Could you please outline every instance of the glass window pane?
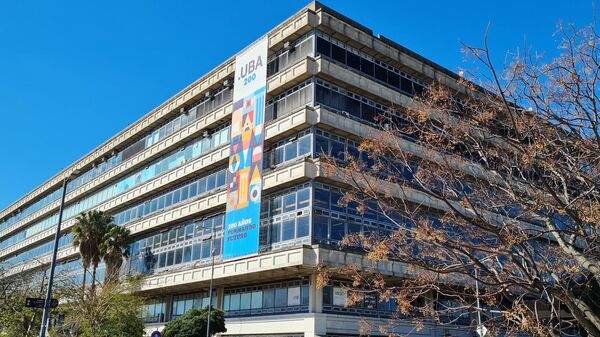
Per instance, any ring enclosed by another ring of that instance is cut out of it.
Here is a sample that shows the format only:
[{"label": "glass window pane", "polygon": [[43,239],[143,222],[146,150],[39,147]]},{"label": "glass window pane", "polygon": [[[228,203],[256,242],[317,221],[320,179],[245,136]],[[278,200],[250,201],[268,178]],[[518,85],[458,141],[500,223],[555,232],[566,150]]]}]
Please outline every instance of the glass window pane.
[{"label": "glass window pane", "polygon": [[296,193],[292,192],[294,193],[290,193],[284,196],[283,201],[284,201],[283,212],[289,212],[295,210],[296,204]]},{"label": "glass window pane", "polygon": [[274,307],[275,303],[275,297],[274,299],[275,293],[276,292],[272,289],[268,289],[263,291],[263,308],[270,308]]},{"label": "glass window pane", "polygon": [[336,45],[332,44],[331,46],[332,50],[332,54],[331,57],[335,60],[343,64],[347,63],[346,62],[346,50]]},{"label": "glass window pane", "polygon": [[310,203],[310,188],[304,188],[306,189],[299,190],[297,193],[297,209],[302,209],[300,208],[308,207]]},{"label": "glass window pane", "polygon": [[374,76],[374,63],[366,59],[362,58],[361,59],[361,71],[366,74],[372,76]]},{"label": "glass window pane", "polygon": [[273,223],[272,225],[271,223],[270,237],[271,243],[276,243],[280,241],[281,229],[281,223]]},{"label": "glass window pane", "polygon": [[189,262],[191,261],[192,247],[193,246],[186,246],[185,248],[184,246],[183,258],[183,262]]},{"label": "glass window pane", "polygon": [[295,221],[296,220],[292,219],[291,220],[287,220],[283,222],[282,227],[282,237],[283,235],[282,241],[290,240],[295,238]]},{"label": "glass window pane", "polygon": [[178,264],[182,263],[183,259],[183,250],[184,249],[180,248],[175,251],[175,259],[174,264]]},{"label": "glass window pane", "polygon": [[189,187],[189,197],[191,198],[197,195],[197,183],[192,183]]},{"label": "glass window pane", "polygon": [[240,309],[240,295],[239,293],[237,294],[231,294],[230,297],[230,311],[236,311]]},{"label": "glass window pane", "polygon": [[279,288],[275,290],[275,307],[283,307],[287,306],[288,301],[287,294],[287,288]]},{"label": "glass window pane", "polygon": [[262,291],[253,291],[251,297],[251,309],[257,309],[262,308],[263,298],[262,293],[263,295]]},{"label": "glass window pane", "polygon": [[193,245],[192,260],[195,260],[193,261],[200,259],[201,255],[201,244],[199,243]]},{"label": "glass window pane", "polygon": [[344,222],[338,219],[332,219],[331,222],[331,239],[334,240],[341,240],[344,238],[345,234],[345,226]]},{"label": "glass window pane", "polygon": [[299,238],[304,237],[309,235],[309,216],[305,216],[297,218],[297,233],[296,237]]},{"label": "glass window pane", "polygon": [[251,305],[251,293],[249,292],[244,292],[246,293],[242,293],[240,297],[240,310],[245,310],[250,309]]},{"label": "glass window pane", "polygon": [[302,156],[310,153],[311,151],[311,139],[310,134],[309,136],[305,136],[300,139],[298,143],[298,155]]},{"label": "glass window pane", "polygon": [[328,239],[328,218],[324,216],[319,215],[315,215],[314,217],[313,230],[313,238],[318,239],[324,240]]},{"label": "glass window pane", "polygon": [[331,54],[331,43],[327,41],[320,37],[318,37],[317,40],[317,52],[321,54],[329,57]]},{"label": "glass window pane", "polygon": [[285,149],[285,156],[284,161],[287,161],[293,159],[297,157],[297,146],[296,142],[293,142],[289,144],[286,144]]},{"label": "glass window pane", "polygon": [[202,242],[202,258],[206,258],[210,257],[210,251],[211,241],[209,240]]},{"label": "glass window pane", "polygon": [[167,251],[167,261],[166,266],[170,266],[173,265],[174,256],[174,252],[173,251],[169,251],[168,253]]},{"label": "glass window pane", "polygon": [[347,52],[347,65],[359,71],[360,71],[360,57],[357,55],[351,52]]}]

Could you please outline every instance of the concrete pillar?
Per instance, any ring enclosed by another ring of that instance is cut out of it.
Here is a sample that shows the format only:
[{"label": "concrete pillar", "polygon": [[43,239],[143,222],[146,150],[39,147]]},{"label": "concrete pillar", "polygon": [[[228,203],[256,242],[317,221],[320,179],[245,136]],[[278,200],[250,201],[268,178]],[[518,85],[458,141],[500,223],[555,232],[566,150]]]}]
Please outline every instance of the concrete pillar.
[{"label": "concrete pillar", "polygon": [[165,308],[164,312],[165,316],[164,318],[164,322],[168,322],[169,321],[172,319],[172,311],[174,296],[172,295],[168,295],[164,297]]},{"label": "concrete pillar", "polygon": [[219,287],[217,288],[216,289],[216,305],[215,303],[216,308],[223,310],[224,298],[224,289],[223,287]]},{"label": "concrete pillar", "polygon": [[314,313],[322,313],[322,308],[323,292],[322,288],[318,288],[316,280],[318,275],[315,273],[310,275],[309,282],[309,312]]}]

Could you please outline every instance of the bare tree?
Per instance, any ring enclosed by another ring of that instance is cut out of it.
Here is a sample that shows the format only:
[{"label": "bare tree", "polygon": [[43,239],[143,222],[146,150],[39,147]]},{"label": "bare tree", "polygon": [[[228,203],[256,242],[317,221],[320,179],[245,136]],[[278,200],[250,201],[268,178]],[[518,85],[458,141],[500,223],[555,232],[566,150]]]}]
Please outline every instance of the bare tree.
[{"label": "bare tree", "polygon": [[[406,264],[410,274],[401,282],[352,265],[342,269],[342,275],[350,276],[349,291],[357,297],[366,292],[377,293],[381,300],[393,299],[398,302],[399,314],[419,320],[433,319],[441,322],[452,313],[469,312],[483,315],[484,324],[494,333],[526,333],[555,336],[582,331],[600,337],[600,300],[598,296],[600,276],[600,93],[599,37],[594,24],[579,30],[570,25],[561,25],[558,31],[560,55],[548,61],[534,53],[515,54],[500,71],[492,62],[486,39],[484,48],[465,47],[466,52],[480,63],[480,69],[466,74],[456,89],[432,82],[423,96],[415,99],[412,107],[393,110],[381,122],[381,126],[362,141],[360,157],[347,156],[343,163],[328,157],[329,169],[350,186],[341,203],[357,203],[359,211],[377,210],[398,228],[394,233],[356,234],[347,236],[343,244],[365,249],[370,260],[393,260]],[[325,280],[335,271],[327,270],[321,275]],[[450,306],[440,299],[450,300],[456,305]],[[481,287],[477,293],[473,287],[476,283]]]}]

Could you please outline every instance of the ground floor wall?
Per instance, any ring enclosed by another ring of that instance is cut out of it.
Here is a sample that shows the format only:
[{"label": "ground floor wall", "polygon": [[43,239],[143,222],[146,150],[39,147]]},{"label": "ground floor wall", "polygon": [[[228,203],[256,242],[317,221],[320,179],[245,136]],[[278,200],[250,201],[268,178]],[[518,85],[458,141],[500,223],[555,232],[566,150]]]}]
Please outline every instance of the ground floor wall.
[{"label": "ground floor wall", "polygon": [[[470,336],[470,331],[463,328],[455,328],[428,323],[420,330],[411,321],[397,320],[392,321],[388,320],[368,318],[351,315],[342,315],[322,313],[300,313],[296,314],[289,314],[247,317],[231,317],[226,319],[227,332],[219,335],[225,337],[258,336],[265,337],[272,336],[285,337],[299,336],[310,337],[323,336],[336,337],[365,335],[378,336],[388,335],[381,332],[379,328],[384,326],[392,329],[389,334],[407,335],[421,337]],[[146,330],[148,336],[155,331],[161,331],[164,326],[163,324],[148,324]]]}]

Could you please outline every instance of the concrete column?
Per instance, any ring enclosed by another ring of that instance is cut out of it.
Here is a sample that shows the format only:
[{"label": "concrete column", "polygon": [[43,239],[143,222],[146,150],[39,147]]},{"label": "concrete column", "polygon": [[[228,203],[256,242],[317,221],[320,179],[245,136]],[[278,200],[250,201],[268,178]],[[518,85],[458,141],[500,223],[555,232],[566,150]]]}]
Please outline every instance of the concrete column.
[{"label": "concrete column", "polygon": [[164,297],[165,308],[164,313],[165,313],[164,322],[167,322],[171,320],[173,303],[174,296],[172,295],[168,295]]},{"label": "concrete column", "polygon": [[223,287],[219,287],[217,288],[216,289],[216,308],[223,310],[224,298],[224,289]]},{"label": "concrete column", "polygon": [[314,313],[322,313],[322,307],[323,293],[322,288],[318,288],[316,280],[318,275],[315,273],[310,275],[309,282],[309,312]]}]

